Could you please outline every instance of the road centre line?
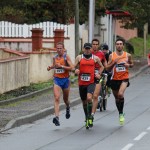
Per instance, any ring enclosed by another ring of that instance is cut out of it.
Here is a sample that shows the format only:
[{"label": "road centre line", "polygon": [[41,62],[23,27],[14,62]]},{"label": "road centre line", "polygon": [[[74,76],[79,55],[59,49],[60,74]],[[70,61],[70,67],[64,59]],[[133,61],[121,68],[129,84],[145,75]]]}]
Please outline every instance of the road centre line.
[{"label": "road centre line", "polygon": [[150,127],[148,127],[147,130],[150,130]]},{"label": "road centre line", "polygon": [[133,139],[136,141],[137,141],[144,137],[147,133],[148,132],[144,132],[140,133],[136,138]]},{"label": "road centre line", "polygon": [[128,150],[135,144],[132,143],[127,144],[125,147],[124,147],[120,150]]},{"label": "road centre line", "polygon": [[[134,141],[137,141],[144,137],[147,133],[148,134],[147,132],[144,132],[140,133],[136,138],[135,136]],[[132,143],[127,144],[125,147],[124,147],[120,150],[128,150],[135,145]],[[149,130],[150,130],[150,126],[146,129]]]}]

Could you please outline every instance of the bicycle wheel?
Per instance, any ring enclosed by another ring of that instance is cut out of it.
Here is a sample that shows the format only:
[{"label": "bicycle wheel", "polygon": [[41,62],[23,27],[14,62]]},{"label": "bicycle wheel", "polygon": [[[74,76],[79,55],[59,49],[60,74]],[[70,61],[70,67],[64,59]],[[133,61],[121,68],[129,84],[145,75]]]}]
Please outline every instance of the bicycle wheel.
[{"label": "bicycle wheel", "polygon": [[103,89],[103,109],[106,110],[107,104],[106,91],[106,86],[104,86]]},{"label": "bicycle wheel", "polygon": [[100,103],[100,110],[102,113],[103,107],[103,100],[101,100]]},{"label": "bicycle wheel", "polygon": [[101,112],[103,108],[103,101],[101,96],[97,97],[99,98],[98,102],[99,100],[98,105]]},{"label": "bicycle wheel", "polygon": [[97,109],[101,108],[100,107],[100,96],[98,96],[98,102]]}]

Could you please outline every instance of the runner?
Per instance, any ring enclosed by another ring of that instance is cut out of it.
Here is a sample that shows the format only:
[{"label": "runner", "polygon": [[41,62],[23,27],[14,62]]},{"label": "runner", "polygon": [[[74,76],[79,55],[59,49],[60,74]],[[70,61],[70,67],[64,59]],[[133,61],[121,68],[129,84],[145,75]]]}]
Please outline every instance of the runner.
[{"label": "runner", "polygon": [[116,106],[118,110],[119,114],[119,117],[120,125],[123,125],[125,120],[124,115],[123,109],[124,107],[124,93],[126,89],[129,85],[129,73],[128,69],[129,67],[133,67],[133,62],[131,54],[128,53],[124,51],[124,40],[122,39],[117,39],[115,43],[116,49],[116,51],[115,51],[110,55],[109,60],[107,67],[107,70],[112,71],[111,84],[111,88],[113,92],[113,94],[115,98]]},{"label": "runner", "polygon": [[[102,66],[98,66],[100,65],[96,63],[95,68],[95,73],[96,73],[95,77],[95,81],[96,85],[93,98],[93,102],[92,113],[93,119],[94,117],[94,115],[96,111],[98,104],[98,95],[99,97],[101,87],[100,78],[99,74],[97,74],[97,70],[98,71],[102,72],[100,71],[104,69],[100,67]],[[105,58],[104,53],[100,50],[99,49],[99,40],[97,39],[93,39],[92,42],[92,54],[93,54],[98,57],[105,68],[106,68],[107,64],[107,62]]]},{"label": "runner", "polygon": [[70,103],[68,99],[69,97],[70,86],[69,73],[73,68],[74,67],[72,62],[70,58],[64,51],[64,44],[61,42],[60,42],[56,44],[57,54],[53,59],[53,64],[52,66],[48,66],[47,69],[48,71],[52,69],[56,69],[54,71],[54,84],[53,88],[54,94],[54,103],[55,117],[53,119],[53,123],[57,126],[61,125],[60,124],[59,119],[59,109],[60,99],[61,89],[63,93],[63,98],[64,102],[66,105],[66,119],[69,119],[70,117]]},{"label": "runner", "polygon": [[86,126],[87,130],[88,128],[93,126],[93,117],[91,116],[92,106],[92,100],[95,87],[94,79],[95,77],[95,64],[98,63],[101,67],[100,71],[96,73],[97,78],[100,77],[101,74],[104,68],[98,57],[93,55],[91,52],[91,47],[92,47],[90,43],[85,43],[84,46],[83,54],[77,56],[75,62],[75,67],[79,67],[76,69],[75,68],[75,73],[78,75],[79,89],[80,96],[83,104],[84,114],[85,112]]}]

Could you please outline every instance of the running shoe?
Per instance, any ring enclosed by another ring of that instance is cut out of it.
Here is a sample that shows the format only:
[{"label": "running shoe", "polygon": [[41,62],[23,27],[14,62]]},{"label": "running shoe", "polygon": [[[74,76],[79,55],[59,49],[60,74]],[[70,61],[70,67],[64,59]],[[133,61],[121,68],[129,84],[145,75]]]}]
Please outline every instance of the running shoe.
[{"label": "running shoe", "polygon": [[66,110],[66,119],[69,119],[70,117],[70,107],[67,107]]},{"label": "running shoe", "polygon": [[89,129],[89,122],[87,118],[85,122],[87,123],[85,125],[86,129]]},{"label": "running shoe", "polygon": [[53,123],[57,126],[60,126],[59,118],[58,117],[54,117],[53,119]]},{"label": "running shoe", "polygon": [[120,125],[123,125],[125,120],[124,115],[122,112],[120,115],[119,113],[119,119]]},{"label": "running shoe", "polygon": [[88,119],[88,123],[90,128],[93,127],[93,123],[94,117],[91,115]]}]

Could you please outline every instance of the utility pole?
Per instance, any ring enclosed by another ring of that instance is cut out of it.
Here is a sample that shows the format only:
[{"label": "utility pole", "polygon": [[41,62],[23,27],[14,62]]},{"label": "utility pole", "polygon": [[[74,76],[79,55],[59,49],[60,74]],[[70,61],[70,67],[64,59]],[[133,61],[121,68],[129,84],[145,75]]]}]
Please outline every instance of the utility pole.
[{"label": "utility pole", "polygon": [[79,4],[78,0],[75,0],[75,58],[79,53]]},{"label": "utility pole", "polygon": [[95,0],[90,0],[89,3],[89,42],[90,44],[92,40],[94,35],[94,31],[95,17]]},{"label": "utility pole", "polygon": [[145,59],[146,57],[146,51],[147,47],[146,44],[148,31],[148,23],[145,23],[144,26],[144,48],[143,55]]}]

